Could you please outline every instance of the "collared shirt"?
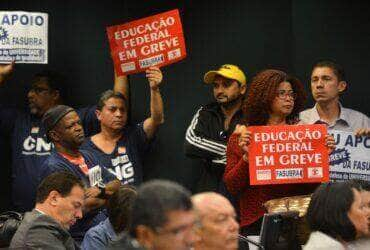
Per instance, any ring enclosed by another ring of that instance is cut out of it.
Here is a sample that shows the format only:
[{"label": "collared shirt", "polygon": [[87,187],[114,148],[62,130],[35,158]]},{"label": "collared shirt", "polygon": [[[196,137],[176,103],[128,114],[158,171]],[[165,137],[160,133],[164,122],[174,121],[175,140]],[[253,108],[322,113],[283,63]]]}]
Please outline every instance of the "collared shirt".
[{"label": "collared shirt", "polygon": [[338,118],[331,124],[329,124],[321,119],[318,113],[317,108],[317,103],[313,108],[305,110],[300,113],[300,124],[318,124],[322,123],[328,125],[328,130],[338,130],[350,132],[353,132],[361,128],[370,128],[370,118],[364,114],[360,112],[351,109],[345,108],[340,104],[340,114]]},{"label": "collared shirt", "polygon": [[103,221],[96,226],[88,230],[84,238],[82,243],[81,248],[85,250],[95,250],[106,249],[109,243],[110,242],[111,242],[117,238],[117,236],[108,218],[107,219]]},{"label": "collared shirt", "polygon": [[306,245],[303,246],[303,250],[330,250],[334,249],[339,250],[345,250],[345,248],[340,242],[333,238],[319,231],[316,231],[311,233],[309,239],[306,244]]}]

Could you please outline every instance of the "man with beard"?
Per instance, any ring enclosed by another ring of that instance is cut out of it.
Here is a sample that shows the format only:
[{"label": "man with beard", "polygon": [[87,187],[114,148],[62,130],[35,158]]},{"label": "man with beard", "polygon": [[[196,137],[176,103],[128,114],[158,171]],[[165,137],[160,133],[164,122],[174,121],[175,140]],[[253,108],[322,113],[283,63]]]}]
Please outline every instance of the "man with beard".
[{"label": "man with beard", "polygon": [[312,70],[311,77],[311,89],[313,98],[316,102],[315,106],[300,113],[301,122],[307,124],[322,123],[327,125],[329,130],[338,130],[352,132],[359,136],[370,136],[370,118],[364,114],[359,112],[342,106],[340,102],[340,97],[346,90],[348,86],[346,81],[344,69],[336,63],[331,61],[322,61],[315,64]]},{"label": "man with beard", "polygon": [[97,156],[100,160],[100,164],[106,166],[111,172],[115,173],[116,177],[124,184],[128,183],[134,185],[138,185],[142,182],[143,176],[142,170],[143,158],[150,148],[151,142],[157,129],[163,122],[163,103],[159,87],[162,81],[163,76],[159,68],[155,67],[151,67],[146,70],[146,74],[150,87],[150,107],[151,115],[141,123],[131,126],[127,125],[127,114],[128,108],[126,99],[121,93],[110,90],[103,93],[98,103],[96,113],[98,119],[101,125],[101,132],[87,139],[81,148],[86,150]]},{"label": "man with beard", "polygon": [[[28,92],[27,96],[29,104],[29,112],[23,112],[19,110],[0,105],[0,130],[3,138],[9,138],[11,144],[12,172],[12,204],[15,210],[21,212],[30,211],[34,206],[35,197],[41,165],[50,154],[53,147],[51,143],[46,140],[45,130],[42,125],[41,118],[48,109],[62,103],[62,89],[66,88],[64,79],[58,73],[50,71],[44,71],[35,75],[31,81],[31,87]],[[76,110],[83,125],[85,134],[90,135],[96,134],[99,130],[99,123],[95,114],[96,106],[91,106]],[[0,65],[0,86],[4,84],[14,70],[14,63],[6,65]],[[127,83],[126,78],[120,77],[115,78],[115,90],[124,93]]]},{"label": "man with beard", "polygon": [[44,162],[41,168],[40,181],[51,173],[63,171],[71,172],[76,176],[80,178],[87,188],[85,197],[84,216],[71,228],[70,232],[72,236],[77,242],[81,242],[86,231],[91,227],[106,219],[107,217],[103,209],[107,199],[111,195],[120,188],[120,181],[103,166],[100,166],[96,157],[88,151],[78,150],[84,140],[84,133],[80,118],[77,113],[73,108],[63,105],[57,105],[46,112],[43,116],[42,121],[48,138],[52,141],[55,146],[55,150],[51,154]]},{"label": "man with beard", "polygon": [[226,163],[226,145],[229,137],[235,129],[236,124],[240,123],[241,115],[241,107],[243,98],[246,91],[246,78],[244,73],[236,65],[224,64],[217,70],[206,73],[204,77],[204,82],[213,86],[213,92],[216,102],[201,107],[194,116],[186,132],[185,145],[185,154],[189,157],[201,160],[202,169],[200,178],[195,192],[212,191],[217,191],[226,195],[227,192],[222,182],[222,178]]}]

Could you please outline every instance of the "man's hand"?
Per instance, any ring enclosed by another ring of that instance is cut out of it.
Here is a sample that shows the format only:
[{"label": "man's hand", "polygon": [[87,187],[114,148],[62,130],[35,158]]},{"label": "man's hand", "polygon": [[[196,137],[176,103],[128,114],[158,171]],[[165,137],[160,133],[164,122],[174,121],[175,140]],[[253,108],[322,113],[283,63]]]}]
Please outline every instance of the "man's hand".
[{"label": "man's hand", "polygon": [[163,79],[163,76],[161,70],[157,67],[150,67],[144,72],[146,72],[146,76],[149,82],[151,90],[156,90],[160,87],[159,86]]},{"label": "man's hand", "polygon": [[85,194],[85,198],[95,198],[99,196],[101,192],[99,188],[94,186],[94,187],[87,188]]},{"label": "man's hand", "polygon": [[329,134],[328,133],[325,137],[326,141],[326,146],[327,146],[329,150],[329,154],[334,150],[336,146],[335,144],[335,140],[333,136]]},{"label": "man's hand", "polygon": [[370,136],[370,128],[361,128],[357,130],[356,129],[355,135],[359,137],[362,136]]},{"label": "man's hand", "polygon": [[15,61],[11,61],[13,62],[9,64],[0,64],[0,84],[2,84],[5,80],[7,78],[10,76],[14,69]]}]

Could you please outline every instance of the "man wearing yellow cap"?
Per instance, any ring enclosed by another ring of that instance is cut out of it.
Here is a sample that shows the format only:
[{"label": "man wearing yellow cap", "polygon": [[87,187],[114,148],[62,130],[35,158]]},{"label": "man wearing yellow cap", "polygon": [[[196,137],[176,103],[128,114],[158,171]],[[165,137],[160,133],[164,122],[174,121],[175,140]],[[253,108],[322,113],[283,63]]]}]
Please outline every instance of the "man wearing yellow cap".
[{"label": "man wearing yellow cap", "polygon": [[203,106],[196,112],[186,132],[185,145],[185,154],[189,157],[201,160],[202,167],[201,174],[195,192],[216,191],[227,194],[222,182],[222,178],[226,163],[226,145],[229,137],[235,128],[236,124],[240,123],[241,115],[241,106],[246,90],[246,78],[244,73],[239,67],[229,64],[224,64],[219,69],[207,72],[204,76],[204,82],[212,85],[214,95],[216,102]]}]

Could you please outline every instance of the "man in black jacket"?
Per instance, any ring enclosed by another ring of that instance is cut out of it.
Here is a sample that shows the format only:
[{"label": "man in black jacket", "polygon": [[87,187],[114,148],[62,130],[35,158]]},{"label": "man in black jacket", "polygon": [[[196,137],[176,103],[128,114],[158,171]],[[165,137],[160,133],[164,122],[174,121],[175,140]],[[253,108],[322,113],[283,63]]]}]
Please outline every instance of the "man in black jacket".
[{"label": "man in black jacket", "polygon": [[185,154],[189,157],[201,160],[202,172],[195,192],[216,191],[225,194],[226,191],[222,182],[222,177],[226,163],[226,145],[229,137],[235,129],[236,124],[240,123],[241,119],[241,109],[242,101],[246,91],[246,77],[242,70],[235,65],[225,64],[217,70],[207,72],[204,77],[204,82],[213,85],[213,92],[216,102],[201,107],[194,116],[186,132],[185,145]]}]

